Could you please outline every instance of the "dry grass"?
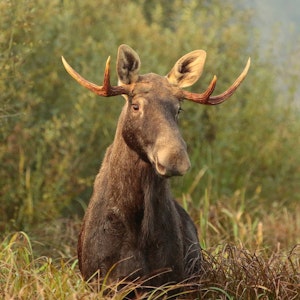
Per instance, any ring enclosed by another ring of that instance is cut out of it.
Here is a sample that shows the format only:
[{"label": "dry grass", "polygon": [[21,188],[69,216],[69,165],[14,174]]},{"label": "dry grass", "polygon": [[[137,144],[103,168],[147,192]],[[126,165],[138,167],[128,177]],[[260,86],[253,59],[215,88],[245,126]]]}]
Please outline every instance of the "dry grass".
[{"label": "dry grass", "polygon": [[284,255],[279,252],[275,252],[268,258],[261,252],[251,253],[246,248],[229,245],[220,247],[220,249],[206,252],[206,259],[207,263],[206,267],[207,285],[207,292],[202,295],[210,299],[298,299],[300,292],[300,245],[293,248],[288,254]]},{"label": "dry grass", "polygon": [[96,292],[82,280],[78,268],[76,256],[76,249],[77,237],[81,221],[61,219],[51,224],[41,225],[28,234],[21,232],[6,235],[0,245],[0,298],[7,299],[124,299],[135,294],[138,299],[166,299],[172,294],[178,294],[178,299],[288,299],[299,299],[300,291],[300,243],[298,234],[300,229],[299,218],[299,206],[295,206],[293,210],[278,208],[271,209],[267,212],[258,207],[257,210],[249,210],[249,205],[243,204],[243,200],[238,192],[230,200],[210,204],[209,196],[202,201],[204,205],[194,210],[186,195],[184,203],[197,223],[205,260],[203,266],[203,272],[201,277],[191,283],[185,283],[141,290],[141,285],[146,286],[148,282],[127,282],[123,281],[116,284],[106,284],[98,288]]},{"label": "dry grass", "polygon": [[[225,299],[299,299],[300,291],[300,245],[296,246],[289,252],[285,254],[281,251],[274,252],[269,256],[263,251],[251,252],[242,246],[228,244],[204,251],[205,262],[203,266],[203,276],[192,284],[183,283],[179,285],[168,285],[157,288],[150,288],[145,292],[138,295],[138,299],[167,299],[170,292],[178,293],[178,298]],[[96,292],[92,291],[88,285],[82,280],[77,267],[77,261],[75,257],[67,259],[63,249],[55,259],[48,256],[41,256],[35,257],[32,243],[27,234],[20,232],[8,236],[2,241],[0,251],[0,297],[4,299],[123,299],[139,290],[142,283],[136,282],[127,283],[124,281],[114,285],[105,285]],[[177,292],[179,287],[182,292]]]},{"label": "dry grass", "polygon": [[184,195],[183,203],[197,224],[204,255],[203,271],[201,278],[175,285],[167,285],[156,288],[148,287],[142,290],[140,286],[147,287],[147,282],[130,282],[122,281],[116,284],[105,284],[92,290],[90,286],[82,280],[78,267],[76,255],[76,246],[81,220],[74,220],[62,219],[46,225],[42,224],[29,233],[20,232],[6,235],[0,245],[0,298],[7,299],[124,299],[134,295],[139,299],[166,299],[175,294],[181,299],[299,299],[300,291],[300,244],[299,235],[300,225],[299,220],[300,206],[295,204],[293,209],[273,207],[267,211],[258,205],[259,201],[255,199],[255,205],[251,206],[251,202],[246,203],[242,192],[238,191],[232,197],[213,203],[207,195],[201,202],[201,206],[195,209],[190,195]]}]

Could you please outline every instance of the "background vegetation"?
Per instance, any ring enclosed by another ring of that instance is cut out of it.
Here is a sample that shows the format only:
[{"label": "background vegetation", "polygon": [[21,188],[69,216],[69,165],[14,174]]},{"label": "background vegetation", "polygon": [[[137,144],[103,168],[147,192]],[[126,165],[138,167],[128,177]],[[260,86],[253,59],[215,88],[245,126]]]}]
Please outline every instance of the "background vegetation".
[{"label": "background vegetation", "polygon": [[[269,258],[274,251],[278,254],[278,274],[287,269],[285,280],[292,284],[283,291],[299,289],[299,256],[287,266],[283,257],[299,242],[300,218],[300,173],[299,136],[300,128],[298,87],[300,71],[299,47],[291,47],[286,57],[276,56],[277,39],[275,35],[263,54],[260,46],[259,33],[253,30],[253,12],[234,5],[234,1],[186,1],[182,0],[164,1],[125,0],[79,1],[8,0],[0,2],[0,165],[0,231],[3,239],[1,264],[7,271],[0,279],[0,284],[22,273],[24,282],[11,281],[12,289],[5,287],[5,294],[21,293],[24,284],[36,292],[44,289],[39,276],[57,276],[62,283],[60,270],[51,258],[73,258],[79,221],[88,202],[93,182],[105,150],[112,140],[123,99],[101,99],[77,85],[64,71],[60,58],[63,54],[74,68],[91,81],[101,82],[106,58],[110,54],[114,65],[117,48],[121,43],[128,43],[139,53],[142,61],[142,73],[153,72],[165,75],[180,56],[194,49],[204,48],[208,54],[205,70],[200,81],[192,87],[193,92],[203,90],[215,73],[218,77],[216,93],[226,89],[241,71],[250,55],[252,63],[249,75],[232,99],[219,107],[205,107],[185,102],[179,125],[189,148],[193,168],[186,176],[172,180],[174,195],[188,210],[198,226],[201,244],[221,265],[229,257],[225,245],[232,243],[255,253]],[[75,262],[65,273],[73,276],[72,283],[68,283],[74,290],[83,289],[83,295],[88,291],[81,285]],[[276,284],[273,288],[263,283],[262,292],[276,297]],[[8,233],[18,230],[27,231],[21,239]],[[262,268],[270,265],[264,259],[255,265]],[[217,282],[228,282],[226,277],[215,276]],[[16,243],[22,246],[20,250],[10,247]],[[19,259],[19,251],[24,265],[13,261]],[[55,282],[47,282],[47,289],[52,284],[57,289]],[[116,83],[116,75],[113,71],[112,81]],[[228,268],[223,274],[234,274]]]}]

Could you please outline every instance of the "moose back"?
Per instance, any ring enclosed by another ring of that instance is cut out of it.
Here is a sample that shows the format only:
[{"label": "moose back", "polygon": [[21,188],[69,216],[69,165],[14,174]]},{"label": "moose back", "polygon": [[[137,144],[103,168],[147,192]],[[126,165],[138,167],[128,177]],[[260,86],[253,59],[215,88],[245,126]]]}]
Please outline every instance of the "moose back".
[{"label": "moose back", "polygon": [[186,211],[172,198],[167,177],[185,174],[191,166],[185,143],[179,131],[177,121],[183,99],[201,104],[214,105],[221,103],[230,97],[246,76],[250,65],[250,58],[242,73],[229,89],[219,95],[211,96],[216,83],[215,76],[205,92],[198,94],[181,89],[195,83],[201,75],[206,57],[205,51],[199,50],[188,53],[178,60],[172,69],[165,77],[152,73],[139,75],[140,59],[137,53],[127,45],[121,45],[118,50],[117,61],[118,86],[110,86],[109,58],[106,65],[103,85],[99,86],[84,79],[62,58],[67,72],[83,86],[104,97],[123,95],[126,101],[121,113],[113,142],[107,149],[100,171],[96,177],[92,196],[85,215],[78,243],[79,267],[85,280],[89,280],[96,275],[103,279],[109,272],[109,279],[113,281],[124,279],[130,280],[143,279],[147,284],[156,286],[171,282],[178,282],[199,275],[201,268],[202,258],[196,228]]}]

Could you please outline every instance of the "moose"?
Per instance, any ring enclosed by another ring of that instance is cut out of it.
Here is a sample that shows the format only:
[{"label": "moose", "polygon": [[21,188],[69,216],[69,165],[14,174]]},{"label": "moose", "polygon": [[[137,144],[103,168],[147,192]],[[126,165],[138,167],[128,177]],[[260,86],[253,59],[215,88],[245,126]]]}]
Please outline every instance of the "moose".
[{"label": "moose", "polygon": [[215,75],[204,93],[194,93],[182,89],[195,83],[201,75],[206,57],[205,50],[195,50],[181,57],[166,76],[161,76],[154,73],[139,75],[141,63],[138,54],[128,45],[123,44],[118,49],[117,64],[118,86],[112,86],[110,82],[110,57],[107,59],[102,87],[90,82],[80,75],[62,58],[65,69],[78,83],[100,96],[107,97],[122,95],[125,99],[125,104],[121,112],[113,142],[107,149],[99,172],[95,180],[92,196],[85,214],[78,242],[78,251],[79,267],[84,279],[88,281],[96,277],[101,278],[109,277],[110,281],[131,280],[147,280],[147,285],[158,286],[168,283],[178,283],[200,274],[203,260],[196,227],[187,212],[171,197],[168,177],[185,175],[191,165],[187,151],[187,146],[180,133],[178,126],[178,116],[181,110],[181,101],[186,100],[205,105],[216,105],[222,103],[232,95],[247,75],[250,64],[250,58],[242,72],[233,84],[222,94],[212,96],[217,80]]}]

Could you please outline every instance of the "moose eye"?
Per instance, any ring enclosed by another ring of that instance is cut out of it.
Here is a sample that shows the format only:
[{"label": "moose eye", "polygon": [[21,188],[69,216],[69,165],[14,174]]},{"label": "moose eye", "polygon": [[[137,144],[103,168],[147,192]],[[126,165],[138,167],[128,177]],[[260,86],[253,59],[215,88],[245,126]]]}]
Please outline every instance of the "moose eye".
[{"label": "moose eye", "polygon": [[140,107],[139,108],[139,104],[132,104],[132,106],[133,110],[138,111]]},{"label": "moose eye", "polygon": [[179,117],[179,115],[183,110],[179,105],[177,112],[176,116],[175,117],[177,121]]},{"label": "moose eye", "polygon": [[179,107],[177,113],[178,116],[183,110],[181,107]]}]

